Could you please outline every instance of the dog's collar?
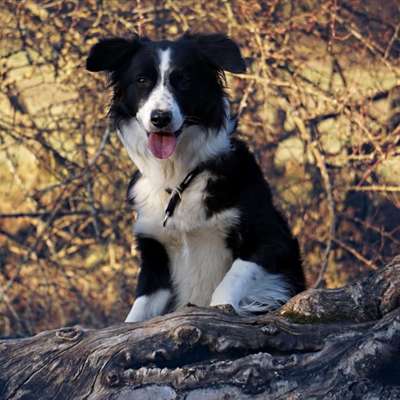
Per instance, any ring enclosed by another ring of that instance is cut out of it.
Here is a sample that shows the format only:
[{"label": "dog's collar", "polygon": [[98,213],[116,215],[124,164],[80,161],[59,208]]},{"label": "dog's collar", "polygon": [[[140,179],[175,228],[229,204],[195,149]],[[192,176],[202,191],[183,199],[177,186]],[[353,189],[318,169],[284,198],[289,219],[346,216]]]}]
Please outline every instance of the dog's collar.
[{"label": "dog's collar", "polygon": [[164,228],[167,223],[169,218],[173,216],[175,210],[180,203],[181,202],[183,193],[188,187],[195,178],[204,170],[204,166],[199,166],[194,169],[188,173],[178,186],[173,189],[167,188],[166,191],[170,194],[170,198],[164,213],[164,218],[162,223]]}]

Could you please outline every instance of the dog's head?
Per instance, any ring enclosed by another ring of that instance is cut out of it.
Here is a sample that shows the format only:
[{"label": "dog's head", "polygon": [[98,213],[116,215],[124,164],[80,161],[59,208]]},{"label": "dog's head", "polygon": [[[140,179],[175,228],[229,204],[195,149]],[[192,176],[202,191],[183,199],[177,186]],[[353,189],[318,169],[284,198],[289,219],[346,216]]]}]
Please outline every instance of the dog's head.
[{"label": "dog's head", "polygon": [[224,71],[240,73],[245,71],[245,65],[238,47],[232,40],[221,34],[186,34],[175,41],[152,41],[146,38],[135,37],[129,40],[120,38],[104,39],[92,47],[87,62],[87,70],[92,71],[105,71],[109,73],[114,92],[110,113],[112,120],[117,128],[130,123],[134,120],[138,127],[136,135],[141,135],[146,139],[148,148],[155,157],[162,159],[169,158],[174,152],[180,135],[185,135],[189,127],[194,125],[217,131],[223,126],[226,116],[224,100]]}]

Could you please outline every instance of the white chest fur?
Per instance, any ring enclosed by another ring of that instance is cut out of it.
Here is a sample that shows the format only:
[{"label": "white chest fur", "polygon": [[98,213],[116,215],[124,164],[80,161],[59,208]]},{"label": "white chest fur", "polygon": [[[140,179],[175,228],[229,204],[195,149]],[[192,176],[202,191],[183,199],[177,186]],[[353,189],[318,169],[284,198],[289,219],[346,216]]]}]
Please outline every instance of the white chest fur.
[{"label": "white chest fur", "polygon": [[230,227],[237,222],[239,215],[237,209],[228,209],[207,219],[204,204],[206,182],[211,178],[208,172],[202,172],[192,183],[183,194],[182,201],[164,229],[162,225],[165,208],[168,202],[169,196],[164,189],[156,188],[146,177],[142,177],[134,187],[135,204],[138,211],[138,218],[134,228],[135,233],[145,235],[156,239],[162,243],[166,249],[170,260],[170,271],[176,295],[177,305],[181,306],[190,303],[203,306],[209,305],[212,294],[232,264],[233,259],[231,252],[226,245],[225,238]]}]

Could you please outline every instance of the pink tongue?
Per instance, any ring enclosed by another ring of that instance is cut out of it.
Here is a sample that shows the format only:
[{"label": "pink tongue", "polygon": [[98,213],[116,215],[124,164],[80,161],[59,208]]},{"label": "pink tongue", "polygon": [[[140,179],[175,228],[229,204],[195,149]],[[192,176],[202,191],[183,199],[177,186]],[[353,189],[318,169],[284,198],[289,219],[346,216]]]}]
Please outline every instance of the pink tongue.
[{"label": "pink tongue", "polygon": [[151,151],[154,156],[161,159],[165,159],[171,156],[174,151],[176,147],[177,140],[174,134],[170,133],[156,133],[154,132],[149,134],[149,147]]}]

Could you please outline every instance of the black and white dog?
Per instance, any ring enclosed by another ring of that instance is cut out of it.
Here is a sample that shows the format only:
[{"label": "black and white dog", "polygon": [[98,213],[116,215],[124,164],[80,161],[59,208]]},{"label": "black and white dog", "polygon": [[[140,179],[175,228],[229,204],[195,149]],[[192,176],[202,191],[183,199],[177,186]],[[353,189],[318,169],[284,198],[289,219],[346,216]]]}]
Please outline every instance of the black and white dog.
[{"label": "black and white dog", "polygon": [[270,190],[256,161],[244,143],[232,137],[236,122],[230,117],[228,100],[224,90],[224,72],[241,73],[245,71],[245,63],[236,44],[222,34],[186,34],[175,41],[154,41],[138,37],[128,40],[120,38],[105,39],[93,46],[87,61],[88,71],[108,71],[113,91],[110,116],[123,143],[138,169],[131,182],[128,193],[137,211],[137,219],[134,229],[141,258],[141,265],[135,302],[126,319],[127,322],[142,321],[167,312],[189,303],[201,306],[230,304],[240,313],[262,312],[276,308],[305,287],[297,239],[293,238],[286,222],[273,205]]}]

